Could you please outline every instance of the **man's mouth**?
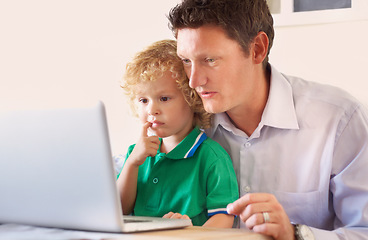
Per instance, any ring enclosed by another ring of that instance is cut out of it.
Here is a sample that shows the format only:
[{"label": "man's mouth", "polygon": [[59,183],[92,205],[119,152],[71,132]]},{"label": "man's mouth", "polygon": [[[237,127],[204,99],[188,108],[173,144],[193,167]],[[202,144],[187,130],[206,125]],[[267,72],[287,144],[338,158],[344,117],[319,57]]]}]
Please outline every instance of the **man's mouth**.
[{"label": "man's mouth", "polygon": [[206,99],[214,97],[215,94],[216,96],[217,92],[211,91],[201,91],[200,93],[199,91],[199,96],[200,94],[201,98]]}]

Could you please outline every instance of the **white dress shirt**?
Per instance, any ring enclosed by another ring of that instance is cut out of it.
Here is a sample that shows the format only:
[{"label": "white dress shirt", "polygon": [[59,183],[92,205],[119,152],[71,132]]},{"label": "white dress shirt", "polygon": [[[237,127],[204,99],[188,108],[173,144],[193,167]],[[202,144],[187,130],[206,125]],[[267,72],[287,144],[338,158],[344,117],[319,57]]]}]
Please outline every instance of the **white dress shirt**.
[{"label": "white dress shirt", "polygon": [[311,227],[316,239],[324,240],[341,239],[368,239],[368,115],[366,109],[355,99],[345,92],[337,88],[302,80],[298,78],[285,76],[271,66],[271,76],[269,97],[260,122],[256,129],[250,137],[234,126],[229,119],[226,113],[215,114],[213,127],[206,131],[208,135],[221,144],[231,156],[238,180],[240,197],[249,192],[264,192],[274,194],[285,210],[289,217],[291,222],[305,224]]}]

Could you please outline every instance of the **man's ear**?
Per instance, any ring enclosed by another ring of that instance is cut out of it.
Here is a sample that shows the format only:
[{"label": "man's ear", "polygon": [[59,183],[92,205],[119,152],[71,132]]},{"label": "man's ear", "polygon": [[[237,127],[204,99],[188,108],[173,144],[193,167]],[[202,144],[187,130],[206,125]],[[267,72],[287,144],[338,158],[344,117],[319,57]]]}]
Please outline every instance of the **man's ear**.
[{"label": "man's ear", "polygon": [[254,39],[252,45],[252,51],[251,53],[253,57],[254,62],[257,64],[259,64],[263,62],[263,61],[266,57],[268,53],[268,49],[269,41],[268,37],[265,32],[262,31],[257,34],[257,35]]}]

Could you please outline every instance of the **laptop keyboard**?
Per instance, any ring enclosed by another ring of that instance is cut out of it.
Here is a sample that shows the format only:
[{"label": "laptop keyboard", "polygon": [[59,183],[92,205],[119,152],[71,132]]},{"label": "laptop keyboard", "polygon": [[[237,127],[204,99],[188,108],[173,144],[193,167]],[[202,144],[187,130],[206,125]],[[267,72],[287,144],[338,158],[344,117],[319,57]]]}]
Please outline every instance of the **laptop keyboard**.
[{"label": "laptop keyboard", "polygon": [[151,222],[149,220],[145,220],[131,219],[123,219],[123,222],[126,223],[132,223],[147,222]]}]

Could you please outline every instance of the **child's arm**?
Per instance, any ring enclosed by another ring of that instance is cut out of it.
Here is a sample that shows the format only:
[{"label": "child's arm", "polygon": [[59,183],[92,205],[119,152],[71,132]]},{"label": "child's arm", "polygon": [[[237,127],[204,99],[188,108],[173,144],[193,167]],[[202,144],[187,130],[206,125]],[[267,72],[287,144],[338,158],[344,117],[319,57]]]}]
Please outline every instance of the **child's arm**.
[{"label": "child's arm", "polygon": [[225,228],[232,228],[234,221],[234,217],[233,215],[223,214],[216,214],[210,218],[204,223],[203,227],[208,227]]},{"label": "child's arm", "polygon": [[[203,225],[203,227],[207,227],[224,228],[232,228],[234,221],[234,217],[233,215],[223,214],[216,214],[207,220]],[[176,213],[170,212],[163,216],[163,218],[186,219],[191,219],[186,215],[181,215],[180,213]]]},{"label": "child's arm", "polygon": [[118,188],[120,193],[120,197],[123,210],[123,214],[128,215],[133,211],[136,199],[137,185],[138,170],[140,165],[142,165],[148,156],[155,156],[157,152],[160,142],[158,136],[147,136],[147,130],[151,124],[147,122],[143,126],[141,136],[134,148],[132,152],[126,161],[119,177],[117,181]]},{"label": "child's arm", "polygon": [[119,190],[123,214],[127,215],[129,214],[133,211],[136,197],[137,180],[138,174],[138,167],[140,166],[135,166],[130,162],[134,161],[129,157],[126,161],[123,168],[117,181],[117,185]]}]

